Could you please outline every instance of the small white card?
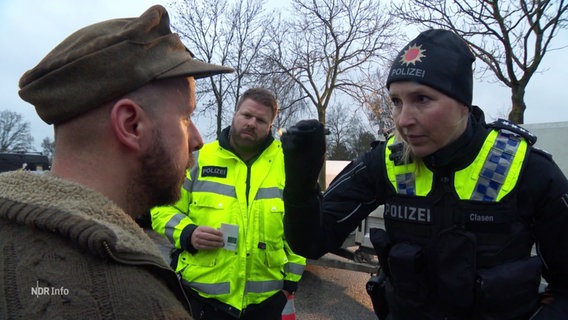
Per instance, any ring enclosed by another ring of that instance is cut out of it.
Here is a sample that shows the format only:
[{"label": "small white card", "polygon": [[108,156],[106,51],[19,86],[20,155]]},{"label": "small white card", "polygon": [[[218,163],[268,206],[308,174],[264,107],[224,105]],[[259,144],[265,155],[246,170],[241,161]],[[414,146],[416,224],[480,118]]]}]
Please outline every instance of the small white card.
[{"label": "small white card", "polygon": [[224,248],[228,250],[235,251],[237,246],[239,227],[240,226],[236,225],[222,223],[221,226],[220,230],[223,234],[224,242]]}]

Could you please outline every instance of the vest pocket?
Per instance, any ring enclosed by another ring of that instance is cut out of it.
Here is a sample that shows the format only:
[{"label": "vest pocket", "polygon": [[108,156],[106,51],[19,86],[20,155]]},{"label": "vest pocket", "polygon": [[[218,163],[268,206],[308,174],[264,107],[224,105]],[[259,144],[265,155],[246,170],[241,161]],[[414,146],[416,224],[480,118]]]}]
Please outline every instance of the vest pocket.
[{"label": "vest pocket", "polygon": [[453,228],[441,232],[438,236],[433,249],[435,253],[434,265],[435,285],[437,289],[440,300],[456,308],[466,308],[471,307],[474,303],[474,289],[476,281],[476,243],[475,236],[471,233],[458,229]]},{"label": "vest pocket", "polygon": [[480,318],[485,320],[500,319],[518,319],[527,318],[538,308],[539,302],[539,296],[538,292],[540,284],[542,263],[539,257],[533,256],[531,258],[501,265],[479,272],[479,278],[477,282],[478,299],[481,316]]},{"label": "vest pocket", "polygon": [[380,266],[385,273],[385,274],[390,276],[390,271],[388,267],[388,256],[391,245],[389,237],[387,233],[384,229],[378,228],[370,228],[369,232],[370,234],[370,240],[378,258]]},{"label": "vest pocket", "polygon": [[200,251],[195,254],[192,254],[184,250],[179,256],[179,261],[178,266],[188,266],[211,267],[211,268],[216,266],[220,250],[206,250]]},{"label": "vest pocket", "polygon": [[286,254],[284,250],[266,250],[265,255],[266,258],[265,263],[269,268],[281,268],[286,264],[288,260]]},{"label": "vest pocket", "polygon": [[416,305],[422,304],[426,299],[428,293],[425,278],[425,273],[426,269],[424,260],[423,251],[420,246],[407,243],[398,243],[392,247],[389,253],[389,258],[388,262],[395,293],[401,298],[407,300],[407,302]]}]

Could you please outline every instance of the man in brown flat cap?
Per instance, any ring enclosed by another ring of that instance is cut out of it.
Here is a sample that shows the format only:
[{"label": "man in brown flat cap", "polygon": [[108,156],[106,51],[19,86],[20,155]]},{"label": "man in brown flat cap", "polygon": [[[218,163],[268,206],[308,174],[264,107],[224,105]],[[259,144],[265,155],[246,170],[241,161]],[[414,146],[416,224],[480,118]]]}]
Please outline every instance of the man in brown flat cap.
[{"label": "man in brown flat cap", "polygon": [[55,125],[55,153],[51,173],[40,175],[22,171],[0,174],[0,319],[190,319],[189,304],[176,275],[170,268],[153,242],[135,222],[134,218],[147,212],[151,207],[172,203],[178,199],[185,171],[194,162],[190,153],[202,147],[203,141],[191,118],[195,105],[195,79],[234,71],[230,68],[197,61],[170,29],[168,14],[162,6],[154,6],[137,18],[109,20],[83,28],[71,35],[55,48],[34,68],[25,73],[20,80],[20,96],[35,106],[39,116],[47,123]]}]

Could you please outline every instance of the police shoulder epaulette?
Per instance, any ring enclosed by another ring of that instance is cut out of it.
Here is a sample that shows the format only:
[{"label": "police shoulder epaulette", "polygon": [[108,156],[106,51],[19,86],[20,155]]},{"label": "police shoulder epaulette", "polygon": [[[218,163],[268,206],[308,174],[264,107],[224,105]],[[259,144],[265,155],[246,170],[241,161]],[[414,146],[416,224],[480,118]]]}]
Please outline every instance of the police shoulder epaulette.
[{"label": "police shoulder epaulette", "polygon": [[537,140],[537,136],[532,133],[526,129],[512,122],[501,118],[487,125],[490,126],[488,127],[500,130],[504,130],[509,131],[522,137],[525,138],[530,145],[534,145]]},{"label": "police shoulder epaulette", "polygon": [[537,153],[541,155],[550,160],[554,159],[553,158],[552,154],[543,149],[537,148],[533,146],[532,149],[532,151]]}]

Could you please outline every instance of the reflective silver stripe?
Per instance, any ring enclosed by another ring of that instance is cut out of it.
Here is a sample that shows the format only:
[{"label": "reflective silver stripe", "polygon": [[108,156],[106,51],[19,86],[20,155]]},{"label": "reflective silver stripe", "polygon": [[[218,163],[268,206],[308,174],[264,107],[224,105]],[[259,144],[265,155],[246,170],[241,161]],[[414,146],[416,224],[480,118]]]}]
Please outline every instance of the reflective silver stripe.
[{"label": "reflective silver stripe", "polygon": [[268,281],[248,281],[246,284],[245,293],[251,292],[254,293],[263,293],[272,291],[281,290],[283,287],[283,280],[270,280]]},{"label": "reflective silver stripe", "polygon": [[199,166],[195,166],[190,170],[190,174],[191,180],[196,181],[198,180],[200,167]]},{"label": "reflective silver stripe", "polygon": [[236,192],[234,186],[227,185],[209,181],[203,181],[199,180],[194,183],[194,187],[193,192],[208,192],[226,196],[236,198]]},{"label": "reflective silver stripe", "polygon": [[501,132],[500,131],[487,157],[482,169],[473,193],[470,199],[480,201],[495,201],[506,178],[516,153],[520,145],[520,138]]},{"label": "reflective silver stripe", "polygon": [[204,293],[215,295],[225,294],[229,294],[230,292],[230,284],[229,282],[225,282],[213,284],[205,283],[193,282],[189,282],[185,280],[182,279],[182,282],[186,285],[196,289],[197,290]]},{"label": "reflective silver stripe", "polygon": [[326,190],[324,195],[331,191],[346,181],[357,175],[361,170],[365,170],[366,169],[366,165],[364,163],[360,163],[348,171],[346,172],[341,172],[341,175],[338,175]]},{"label": "reflective silver stripe", "polygon": [[184,181],[183,188],[189,192],[191,193],[193,189],[193,183],[195,180],[196,182],[198,177],[199,171],[197,165],[190,170],[190,175],[191,179],[190,179],[186,177]]},{"label": "reflective silver stripe", "polygon": [[282,199],[283,197],[283,190],[280,189],[276,187],[271,187],[269,188],[260,188],[257,193],[255,197],[255,200],[268,199],[274,199],[272,198]]},{"label": "reflective silver stripe", "polygon": [[183,187],[186,191],[191,192],[193,191],[191,191],[192,189],[193,181],[190,180],[186,178],[184,181]]},{"label": "reflective silver stripe", "polygon": [[175,227],[179,224],[181,220],[187,217],[187,216],[181,213],[178,213],[171,217],[171,218],[166,224],[164,233],[165,235],[171,243],[175,245],[175,240],[173,235],[175,231]]},{"label": "reflective silver stripe", "polygon": [[285,264],[284,269],[286,273],[292,273],[298,275],[302,275],[305,269],[305,265],[294,263],[289,262]]}]

